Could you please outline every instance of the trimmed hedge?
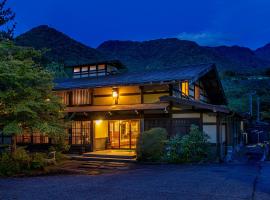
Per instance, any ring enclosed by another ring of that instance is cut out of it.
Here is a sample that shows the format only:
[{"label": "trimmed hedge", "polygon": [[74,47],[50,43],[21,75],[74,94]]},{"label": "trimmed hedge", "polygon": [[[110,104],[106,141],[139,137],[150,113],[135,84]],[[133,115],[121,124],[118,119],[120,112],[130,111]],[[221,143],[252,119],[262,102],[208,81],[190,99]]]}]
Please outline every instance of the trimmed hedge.
[{"label": "trimmed hedge", "polygon": [[153,128],[148,131],[141,133],[138,139],[136,152],[137,150],[137,157],[138,161],[161,161],[163,157],[164,153],[165,146],[166,140],[168,135],[166,130],[162,128]]}]

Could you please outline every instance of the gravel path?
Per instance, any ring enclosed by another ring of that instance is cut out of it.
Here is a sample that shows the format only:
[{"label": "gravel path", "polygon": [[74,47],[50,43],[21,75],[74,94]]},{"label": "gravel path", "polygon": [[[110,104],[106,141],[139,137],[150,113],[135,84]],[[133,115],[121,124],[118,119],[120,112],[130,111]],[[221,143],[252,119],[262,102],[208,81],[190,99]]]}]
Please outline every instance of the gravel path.
[{"label": "gravel path", "polygon": [[[6,200],[7,199],[44,200],[65,199],[63,200],[76,199],[104,199],[108,200],[119,199],[173,199],[194,200],[198,199],[203,200],[213,200],[211,199],[225,200],[256,199],[256,193],[253,189],[263,187],[257,181],[261,181],[257,174],[262,173],[264,168],[260,169],[255,164],[245,165],[240,164],[236,165],[230,165],[198,165],[194,166],[188,165],[157,165],[139,166],[135,169],[120,172],[112,174],[106,174],[94,176],[80,175],[58,176],[23,178],[18,178],[0,179],[0,199]],[[270,199],[270,192],[265,188],[259,192],[266,199]]]}]

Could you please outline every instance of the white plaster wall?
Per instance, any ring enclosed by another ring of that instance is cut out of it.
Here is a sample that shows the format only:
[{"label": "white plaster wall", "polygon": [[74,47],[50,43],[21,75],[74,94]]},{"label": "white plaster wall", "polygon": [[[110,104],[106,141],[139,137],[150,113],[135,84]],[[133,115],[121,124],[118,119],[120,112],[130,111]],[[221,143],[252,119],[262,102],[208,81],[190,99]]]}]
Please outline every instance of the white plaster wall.
[{"label": "white plaster wall", "polygon": [[179,114],[174,114],[173,113],[172,118],[200,118],[200,113],[183,113]]},{"label": "white plaster wall", "polygon": [[214,114],[208,114],[204,113],[203,116],[203,123],[216,123],[217,119],[216,118],[216,114],[212,113]]},{"label": "white plaster wall", "polygon": [[222,133],[222,142],[225,142],[226,140],[226,126],[224,125],[222,125],[222,131],[221,129]]},{"label": "white plaster wall", "polygon": [[208,141],[211,143],[216,143],[216,130],[217,132],[216,127],[217,129],[216,125],[203,125],[203,131],[210,137]]}]

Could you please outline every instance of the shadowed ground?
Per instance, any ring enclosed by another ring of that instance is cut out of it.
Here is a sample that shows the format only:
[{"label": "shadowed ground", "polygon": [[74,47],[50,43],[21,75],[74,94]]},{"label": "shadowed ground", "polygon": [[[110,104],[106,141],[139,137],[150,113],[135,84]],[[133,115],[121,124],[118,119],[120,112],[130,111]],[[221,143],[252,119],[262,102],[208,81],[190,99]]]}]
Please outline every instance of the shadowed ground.
[{"label": "shadowed ground", "polygon": [[190,200],[203,199],[207,200],[216,199],[232,200],[245,199],[270,199],[269,183],[270,169],[269,164],[265,163],[261,168],[258,164],[200,165],[139,165],[129,170],[125,169],[112,171],[112,173],[99,175],[76,175],[56,176],[40,177],[0,179],[0,199],[91,199],[179,199]]}]

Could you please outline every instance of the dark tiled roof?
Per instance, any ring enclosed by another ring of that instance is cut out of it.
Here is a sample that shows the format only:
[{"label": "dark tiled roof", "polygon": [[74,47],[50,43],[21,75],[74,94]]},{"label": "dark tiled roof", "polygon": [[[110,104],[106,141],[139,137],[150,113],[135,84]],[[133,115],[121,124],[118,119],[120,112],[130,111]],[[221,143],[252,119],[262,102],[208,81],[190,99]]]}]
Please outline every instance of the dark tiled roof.
[{"label": "dark tiled roof", "polygon": [[64,67],[67,68],[71,68],[75,67],[88,66],[93,65],[106,64],[114,66],[119,69],[126,69],[126,66],[118,60],[111,60],[107,61],[102,61],[91,63],[84,63],[77,65],[69,65]]},{"label": "dark tiled roof", "polygon": [[57,80],[55,82],[55,90],[60,90],[80,88],[91,88],[109,86],[133,85],[141,85],[151,83],[156,83],[173,81],[182,80],[187,80],[191,82],[195,81],[199,78],[204,75],[211,70],[215,68],[215,64],[202,64],[200,65],[193,65],[175,68],[169,68],[160,70],[156,70],[135,72],[127,72],[119,74],[113,75],[94,78],[67,79]]}]

